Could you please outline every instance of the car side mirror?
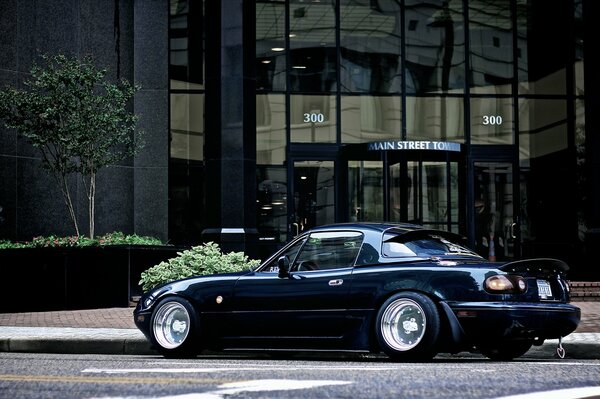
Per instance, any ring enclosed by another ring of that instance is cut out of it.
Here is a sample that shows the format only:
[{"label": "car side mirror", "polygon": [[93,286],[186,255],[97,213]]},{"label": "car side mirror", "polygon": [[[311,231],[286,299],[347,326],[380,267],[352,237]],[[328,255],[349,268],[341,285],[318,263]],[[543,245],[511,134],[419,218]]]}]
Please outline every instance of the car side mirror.
[{"label": "car side mirror", "polygon": [[285,278],[289,277],[289,272],[290,262],[288,256],[281,256],[278,260],[278,266],[279,270],[278,277],[281,278]]}]

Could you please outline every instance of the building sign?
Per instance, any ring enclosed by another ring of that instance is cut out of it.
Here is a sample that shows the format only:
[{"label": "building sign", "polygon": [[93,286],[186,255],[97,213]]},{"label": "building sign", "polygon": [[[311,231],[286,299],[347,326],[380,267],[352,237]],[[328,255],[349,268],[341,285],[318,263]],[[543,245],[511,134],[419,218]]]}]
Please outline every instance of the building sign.
[{"label": "building sign", "polygon": [[422,141],[381,141],[368,143],[368,150],[373,151],[392,150],[399,151],[408,150],[406,151],[415,150],[447,151],[460,152],[461,148],[460,143],[450,142],[420,140]]}]

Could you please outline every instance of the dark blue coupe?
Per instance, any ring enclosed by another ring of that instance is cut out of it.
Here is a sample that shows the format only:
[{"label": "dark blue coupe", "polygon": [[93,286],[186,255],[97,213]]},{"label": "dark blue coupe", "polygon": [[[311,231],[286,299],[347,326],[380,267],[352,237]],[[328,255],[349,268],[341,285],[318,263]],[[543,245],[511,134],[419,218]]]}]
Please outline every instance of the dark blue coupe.
[{"label": "dark blue coupe", "polygon": [[444,231],[431,230],[412,225],[372,224],[340,224],[316,228],[299,236],[256,269],[239,273],[188,278],[160,286],[143,295],[134,313],[135,323],[163,355],[169,357],[193,357],[203,349],[220,350],[236,349],[277,350],[341,350],[383,352],[397,361],[428,360],[440,352],[454,353],[475,349],[492,359],[509,360],[522,355],[546,339],[564,337],[575,330],[580,320],[580,309],[569,304],[569,287],[565,277],[568,265],[556,259],[535,259],[504,263],[488,262],[461,244],[461,237]]}]

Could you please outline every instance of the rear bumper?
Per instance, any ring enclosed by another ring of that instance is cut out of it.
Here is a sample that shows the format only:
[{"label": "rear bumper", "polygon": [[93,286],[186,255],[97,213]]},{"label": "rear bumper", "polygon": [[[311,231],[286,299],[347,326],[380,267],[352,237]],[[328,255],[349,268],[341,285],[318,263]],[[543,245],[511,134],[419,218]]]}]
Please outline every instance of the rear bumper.
[{"label": "rear bumper", "polygon": [[491,302],[468,302],[466,303],[448,303],[466,336],[473,341],[496,339],[531,339],[535,338],[548,339],[563,337],[576,330],[582,314],[579,308],[570,304],[558,303],[523,303]]}]

